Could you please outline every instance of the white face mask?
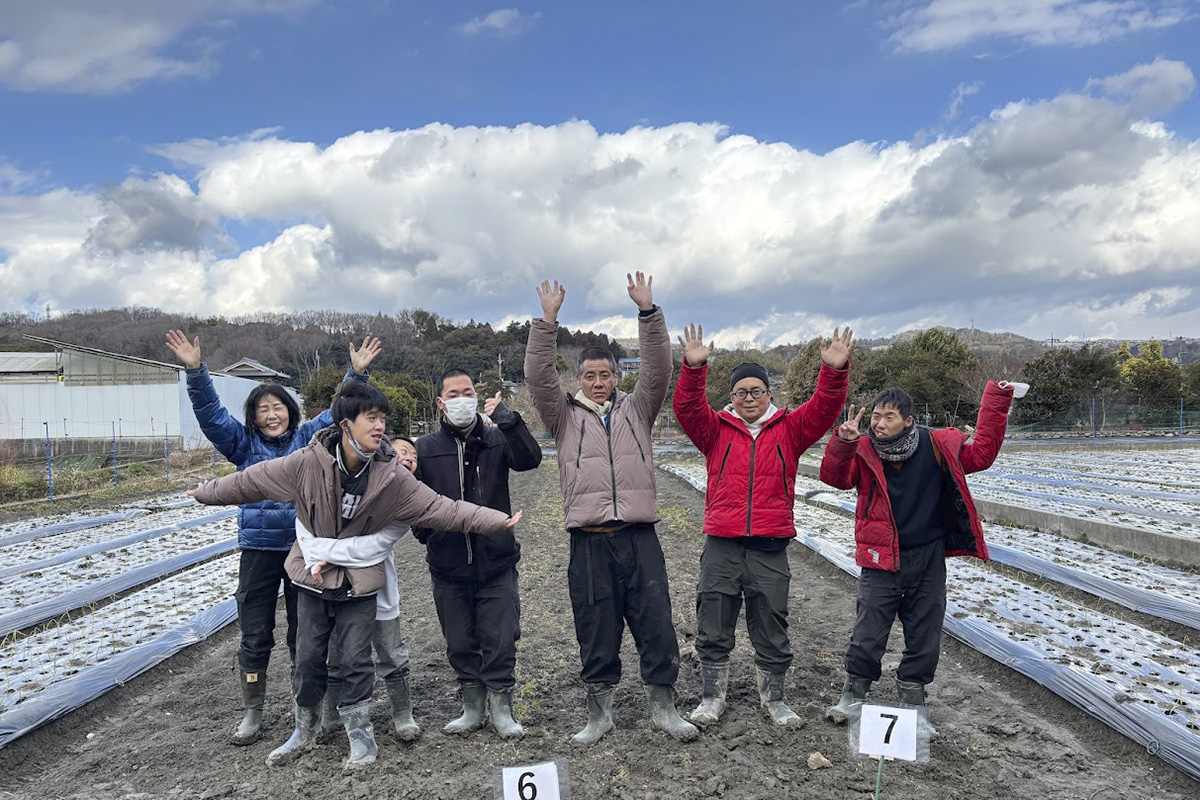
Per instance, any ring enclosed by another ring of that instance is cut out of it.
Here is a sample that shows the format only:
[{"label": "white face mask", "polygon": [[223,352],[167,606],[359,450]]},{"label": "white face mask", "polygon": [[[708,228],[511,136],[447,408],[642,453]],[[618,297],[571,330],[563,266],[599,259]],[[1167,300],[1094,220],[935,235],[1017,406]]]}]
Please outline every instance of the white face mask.
[{"label": "white face mask", "polygon": [[457,397],[441,401],[444,405],[444,413],[448,422],[452,425],[458,427],[465,427],[474,421],[477,413],[478,401],[477,397]]}]

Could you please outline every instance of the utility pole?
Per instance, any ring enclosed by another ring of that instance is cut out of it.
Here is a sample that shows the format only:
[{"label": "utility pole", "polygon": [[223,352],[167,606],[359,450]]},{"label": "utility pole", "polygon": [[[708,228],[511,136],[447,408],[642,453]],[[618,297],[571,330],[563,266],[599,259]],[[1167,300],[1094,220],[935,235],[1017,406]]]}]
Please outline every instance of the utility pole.
[{"label": "utility pole", "polygon": [[503,375],[503,357],[502,353],[498,353],[498,372],[501,383],[504,380]]}]

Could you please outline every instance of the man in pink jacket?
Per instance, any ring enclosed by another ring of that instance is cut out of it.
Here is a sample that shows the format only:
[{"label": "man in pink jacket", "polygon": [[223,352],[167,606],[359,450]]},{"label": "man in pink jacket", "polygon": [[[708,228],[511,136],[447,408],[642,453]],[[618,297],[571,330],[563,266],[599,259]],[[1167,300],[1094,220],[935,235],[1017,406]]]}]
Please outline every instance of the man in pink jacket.
[{"label": "man in pink jacket", "polygon": [[872,682],[880,678],[882,660],[894,619],[900,617],[906,644],[897,673],[896,683],[899,702],[920,706],[925,725],[925,686],[933,680],[938,661],[946,601],[946,556],[970,555],[986,561],[988,555],[982,527],[964,476],[990,467],[1001,449],[1014,388],[1006,383],[989,382],[982,398],[973,440],[955,428],[935,430],[915,425],[912,398],[900,388],[887,388],[875,398],[867,437],[858,430],[865,408],[844,422],[829,441],[820,468],[820,480],[839,489],[858,488],[855,521],[855,558],[861,568],[857,596],[857,616],[846,657],[846,676],[840,702],[826,711],[827,718],[839,724],[847,721],[852,705],[863,701]]}]

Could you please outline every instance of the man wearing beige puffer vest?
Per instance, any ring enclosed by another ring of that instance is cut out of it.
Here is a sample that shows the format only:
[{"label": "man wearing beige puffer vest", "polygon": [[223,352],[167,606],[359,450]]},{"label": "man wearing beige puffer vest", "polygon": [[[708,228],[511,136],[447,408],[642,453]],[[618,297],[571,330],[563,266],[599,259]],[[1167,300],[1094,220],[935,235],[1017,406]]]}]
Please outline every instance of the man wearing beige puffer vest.
[{"label": "man wearing beige puffer vest", "polygon": [[580,389],[573,397],[562,391],[556,366],[557,319],[566,291],[558,282],[544,281],[538,289],[544,317],[532,321],[525,362],[526,381],[542,420],[556,440],[566,525],[571,535],[568,581],[582,665],[581,676],[587,688],[588,724],[572,738],[577,744],[592,745],[614,728],[611,712],[613,690],[621,675],[620,647],[626,622],[636,642],[650,703],[652,726],[682,741],[696,739],[698,730],[680,717],[675,706],[674,684],[678,675],[679,649],[673,624],[665,561],[656,535],[657,509],[651,430],[667,395],[673,366],[669,338],[662,310],[653,303],[652,280],[640,273],[627,276],[629,297],[637,304],[641,367],[636,389],[630,394],[617,390],[618,370],[611,352],[602,348],[587,348],[581,353],[577,373]]}]

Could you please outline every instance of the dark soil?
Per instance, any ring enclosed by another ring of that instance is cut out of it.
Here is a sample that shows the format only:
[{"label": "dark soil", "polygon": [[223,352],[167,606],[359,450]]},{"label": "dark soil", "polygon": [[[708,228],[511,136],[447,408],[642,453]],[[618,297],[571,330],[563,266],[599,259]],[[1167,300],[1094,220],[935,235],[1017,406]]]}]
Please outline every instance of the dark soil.
[{"label": "dark soil", "polygon": [[[521,574],[523,629],[515,706],[529,734],[518,742],[501,741],[489,728],[463,738],[444,736],[440,727],[459,713],[455,682],[447,665],[420,546],[409,536],[399,544],[405,632],[412,649],[416,716],[424,731],[418,742],[404,745],[389,736],[380,686],[374,717],[381,758],[374,767],[348,777],[340,769],[348,748],[341,737],[286,768],[267,768],[264,758],[291,733],[286,657],[277,657],[270,668],[266,737],[247,748],[227,744],[240,712],[231,666],[236,646],[235,625],[78,711],[0,750],[0,798],[238,798],[401,798],[451,800],[494,798],[494,778],[499,768],[561,759],[568,762],[574,799],[679,800],[695,798],[852,798],[873,796],[877,763],[852,757],[845,729],[823,721],[822,712],[840,690],[842,656],[854,617],[854,580],[798,544],[791,547],[793,667],[788,682],[789,700],[806,725],[792,732],[774,728],[757,706],[752,657],[742,629],[734,655],[729,709],[721,722],[694,743],[680,744],[651,729],[633,645],[627,636],[623,655],[626,674],[613,703],[617,729],[592,749],[575,748],[569,740],[586,718],[566,580],[567,545],[555,464],[549,459],[537,473],[514,476],[514,506],[525,509]],[[955,641],[946,639],[937,682],[931,686],[931,718],[939,730],[928,764],[888,763],[881,796],[889,798],[1017,798],[1101,800],[1199,797],[1199,784],[1039,686]],[[659,530],[672,584],[674,613],[683,655],[678,689],[680,710],[689,712],[698,701],[699,679],[694,651],[694,592],[701,546],[702,496],[680,480],[660,472],[658,486],[663,521]],[[902,645],[896,629],[885,670],[893,669]],[[872,696],[892,700],[891,678],[884,678]],[[810,770],[807,758],[821,752],[833,766]]]}]

